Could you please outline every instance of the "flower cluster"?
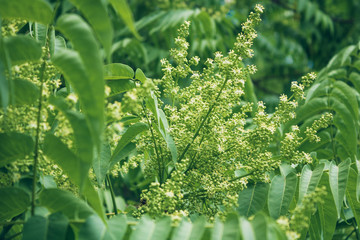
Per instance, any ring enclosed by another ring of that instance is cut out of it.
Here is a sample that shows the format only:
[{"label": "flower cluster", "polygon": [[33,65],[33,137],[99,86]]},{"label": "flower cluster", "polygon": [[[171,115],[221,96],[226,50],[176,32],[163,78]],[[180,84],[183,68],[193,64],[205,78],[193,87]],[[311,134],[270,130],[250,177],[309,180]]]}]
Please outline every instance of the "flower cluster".
[{"label": "flower cluster", "polygon": [[[180,211],[188,213],[202,213],[210,217],[226,214],[237,204],[238,192],[245,188],[248,181],[268,181],[267,172],[277,169],[283,160],[287,160],[291,163],[298,164],[311,162],[310,155],[298,150],[302,139],[298,136],[301,130],[295,125],[291,132],[286,134],[280,142],[280,154],[271,150],[272,145],[278,137],[281,125],[296,117],[295,111],[303,92],[315,75],[304,77],[291,98],[284,95],[280,96],[280,103],[273,114],[268,114],[264,103],[258,102],[256,108],[250,103],[244,103],[244,89],[248,75],[257,72],[254,65],[244,66],[242,61],[253,56],[251,47],[257,34],[253,27],[260,21],[260,14],[263,10],[262,6],[257,5],[254,12],[250,13],[248,20],[242,26],[242,32],[238,37],[233,49],[226,54],[215,52],[214,58],[205,60],[205,67],[201,72],[195,67],[201,60],[197,57],[187,58],[187,50],[189,46],[186,40],[190,23],[184,22],[175,41],[177,48],[171,50],[172,60],[161,60],[164,74],[160,83],[168,100],[163,109],[168,121],[168,133],[176,144],[178,154],[177,163],[173,162],[166,137],[154,126],[160,121],[145,107],[142,113],[143,120],[152,129],[137,140],[137,149],[143,156],[146,178],[156,179],[149,189],[144,191],[141,196],[144,203],[139,209],[138,214],[146,213],[175,215]],[[191,79],[191,85],[181,88],[182,82]],[[253,112],[253,118],[248,117]]]},{"label": "flower cluster", "polygon": [[305,131],[305,133],[310,142],[320,142],[320,137],[316,135],[317,131],[323,128],[327,128],[331,123],[333,119],[333,115],[330,113],[326,113],[320,117],[320,119],[314,121],[311,127],[307,127]]}]

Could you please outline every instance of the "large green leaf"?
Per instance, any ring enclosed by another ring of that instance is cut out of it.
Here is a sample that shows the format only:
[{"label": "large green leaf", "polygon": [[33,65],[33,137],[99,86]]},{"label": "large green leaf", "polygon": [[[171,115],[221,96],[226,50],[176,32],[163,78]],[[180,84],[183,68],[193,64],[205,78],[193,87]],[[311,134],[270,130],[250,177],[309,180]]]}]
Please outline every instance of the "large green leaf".
[{"label": "large green leaf", "polygon": [[299,184],[299,191],[298,204],[300,204],[302,200],[305,195],[310,193],[313,192],[318,185],[320,181],[325,165],[323,164],[318,164],[314,170],[315,171],[312,171],[309,165],[305,165],[302,170],[300,179]]},{"label": "large green leaf", "polygon": [[[332,239],[333,234],[335,230],[336,224],[338,218],[337,214],[336,205],[333,197],[330,190],[329,174],[326,172],[324,172],[320,182],[320,187],[325,186],[327,190],[327,194],[326,195],[323,199],[324,203],[322,203],[318,204],[319,217],[320,221],[321,229],[321,234],[323,237],[323,239]],[[313,232],[314,230],[309,229]]]},{"label": "large green leaf", "polygon": [[65,144],[61,142],[59,138],[55,137],[54,135],[48,134],[44,140],[44,154],[54,161],[59,165],[75,184],[77,184],[82,189],[82,193],[87,200],[100,217],[105,221],[103,208],[99,197],[92,184],[88,178],[88,172],[90,164],[89,162],[85,162],[79,158],[71,151],[68,148]]},{"label": "large green leaf", "polygon": [[278,175],[273,178],[270,187],[268,197],[268,207],[270,215],[272,218],[276,219],[280,216],[286,214],[294,195],[296,190],[297,180],[296,174],[291,173],[286,176]]},{"label": "large green leaf", "polygon": [[330,165],[329,174],[329,178],[330,188],[333,196],[339,218],[341,212],[342,204],[344,199],[348,178],[350,166],[350,159],[346,159],[348,160],[341,162],[338,167],[332,162]]},{"label": "large green leaf", "polygon": [[162,218],[156,221],[145,215],[141,219],[139,223],[137,224],[135,229],[132,233],[130,237],[130,240],[161,240],[161,239],[165,240],[167,239],[171,229],[170,224],[171,226],[171,218],[167,217]]},{"label": "large green leaf", "polygon": [[24,224],[23,233],[23,240],[61,240],[65,239],[69,223],[67,218],[62,214],[58,212],[50,215],[46,219],[46,217],[36,215],[29,218],[27,222]]},{"label": "large green leaf", "polygon": [[89,170],[90,164],[89,162],[85,162],[74,154],[59,138],[51,134],[47,134],[44,140],[44,154],[55,162],[60,165],[60,166],[66,173],[74,183],[81,187],[79,189],[83,189],[84,184],[87,179]]},{"label": "large green leaf", "polygon": [[1,17],[6,18],[19,18],[24,19],[30,21],[38,22],[46,24],[50,24],[52,20],[52,8],[49,3],[43,0],[34,0],[30,1],[26,0],[0,0],[0,13]]},{"label": "large green leaf", "polygon": [[58,52],[53,58],[53,63],[61,69],[65,77],[71,84],[79,96],[82,108],[88,120],[93,140],[99,155],[100,151],[101,142],[104,125],[104,92],[103,69],[103,65],[99,51],[99,47],[91,29],[86,22],[77,15],[73,14],[65,14],[60,17],[57,22],[57,29],[61,32],[71,41],[74,48],[78,53],[64,49]]},{"label": "large green leaf", "polygon": [[139,39],[141,38],[138,33],[135,27],[133,16],[130,8],[126,0],[109,0],[109,1],[117,13],[118,13],[135,37]]},{"label": "large green leaf", "polygon": [[90,131],[87,124],[85,117],[82,113],[70,110],[66,102],[63,98],[50,96],[49,103],[53,105],[62,112],[72,126],[74,132],[74,136],[76,148],[76,155],[81,158],[82,161],[92,164],[93,154],[92,148],[93,144]]},{"label": "large green leaf", "polygon": [[46,207],[50,212],[61,212],[70,219],[82,219],[84,220],[95,213],[93,209],[84,201],[78,198],[73,194],[69,192],[63,190],[57,189],[44,189],[40,194],[39,198],[41,205]]},{"label": "large green leaf", "polygon": [[24,159],[26,156],[31,154],[34,148],[34,142],[32,138],[32,137],[22,133],[13,132],[10,132],[6,133],[0,133],[0,167],[12,162],[18,160]]},{"label": "large green leaf", "polygon": [[28,36],[23,35],[19,35],[17,36],[12,36],[4,38],[4,42],[5,46],[8,50],[9,55],[12,65],[18,65],[31,61],[36,61],[40,59],[42,52],[41,48],[41,44],[39,43],[34,39]]},{"label": "large green leaf", "polygon": [[100,218],[96,215],[91,215],[86,219],[85,223],[81,226],[78,239],[81,240],[95,240],[104,239],[104,237],[107,233],[107,229],[105,225]]},{"label": "large green leaf", "polygon": [[254,230],[252,225],[248,220],[244,218],[240,218],[240,226],[239,226],[241,234],[242,239],[250,240],[254,240],[256,239],[255,230]]},{"label": "large green leaf", "polygon": [[120,214],[122,215],[117,215],[111,218],[108,222],[108,232],[109,238],[111,238],[115,240],[122,240],[126,232],[127,228],[127,220],[126,215],[124,215]]},{"label": "large green leaf", "polygon": [[346,197],[349,204],[353,213],[355,219],[357,223],[360,223],[360,203],[357,198],[356,194],[356,190],[358,181],[358,175],[354,169],[350,168],[349,174],[349,178],[348,183],[346,189]]},{"label": "large green leaf", "polygon": [[112,44],[113,32],[112,26],[108,15],[106,7],[101,0],[70,0],[84,15],[92,26],[97,37],[103,45],[108,58],[110,57],[110,52]]},{"label": "large green leaf", "polygon": [[27,104],[34,104],[39,97],[39,88],[33,83],[27,80],[19,79],[14,79],[12,83],[13,83],[13,93],[14,93],[11,98],[11,103],[12,103],[17,106],[21,106]]},{"label": "large green leaf", "polygon": [[216,219],[214,225],[213,233],[211,239],[214,240],[227,240],[238,239],[240,235],[239,228],[239,223],[238,216],[234,214],[229,214],[231,215],[228,215],[225,222],[223,223],[220,219]]},{"label": "large green leaf", "polygon": [[268,195],[269,184],[260,182],[252,185],[248,185],[246,189],[245,189],[239,193],[238,204],[239,205],[238,210],[239,214],[244,216],[249,217],[260,211],[264,208],[266,201],[267,193]]},{"label": "large green leaf", "polygon": [[0,188],[0,221],[8,220],[22,213],[27,209],[30,204],[30,199],[29,195],[23,190],[18,188],[11,187],[13,188],[8,187],[10,188]]}]

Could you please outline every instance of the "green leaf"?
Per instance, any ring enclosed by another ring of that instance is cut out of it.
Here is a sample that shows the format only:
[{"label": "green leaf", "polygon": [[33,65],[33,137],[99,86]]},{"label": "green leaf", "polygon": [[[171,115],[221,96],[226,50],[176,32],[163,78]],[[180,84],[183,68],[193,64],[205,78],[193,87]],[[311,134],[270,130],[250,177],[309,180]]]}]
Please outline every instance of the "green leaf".
[{"label": "green leaf", "polygon": [[47,25],[40,24],[38,23],[34,23],[34,35],[36,40],[41,43],[42,46],[45,46],[47,35],[48,29]]},{"label": "green leaf", "polygon": [[325,165],[323,164],[318,164],[314,170],[315,171],[312,171],[309,165],[305,165],[302,170],[300,179],[299,184],[299,191],[298,204],[300,204],[302,200],[305,195],[310,193],[313,192],[318,185],[320,181]]},{"label": "green leaf", "polygon": [[0,221],[3,221],[8,220],[22,213],[27,210],[27,209],[30,204],[30,198],[28,194],[23,190],[19,188],[10,187],[8,188],[0,188]]},{"label": "green leaf", "polygon": [[134,88],[135,88],[135,84],[133,80],[123,79],[115,80],[115,79],[113,80],[108,80],[106,81],[106,85],[110,87],[111,90],[109,96],[107,97],[111,97],[121,93],[126,92]]},{"label": "green leaf", "polygon": [[19,18],[24,19],[30,21],[39,22],[45,24],[50,24],[52,20],[52,8],[48,2],[41,0],[34,0],[30,1],[26,0],[15,0],[17,1],[9,0],[0,0],[0,13],[1,17],[6,18]]},{"label": "green leaf", "polygon": [[99,186],[102,186],[102,184],[109,169],[110,160],[111,156],[111,149],[109,144],[105,142],[104,142],[101,149],[100,156],[99,158],[95,158],[93,164],[94,173],[95,173]]},{"label": "green leaf", "polygon": [[172,236],[171,240],[187,240],[192,238],[190,238],[192,227],[192,223],[185,219],[182,219],[182,220],[179,224],[174,230],[172,234]]},{"label": "green leaf", "polygon": [[58,110],[62,112],[69,122],[74,132],[74,136],[76,148],[76,155],[82,159],[82,161],[92,164],[93,156],[93,144],[90,131],[85,118],[84,114],[69,109],[67,102],[63,98],[59,97],[50,96],[49,103],[55,106]]},{"label": "green leaf", "polygon": [[85,162],[74,154],[59,138],[50,134],[46,134],[44,141],[44,154],[55,162],[63,169],[73,182],[79,186],[82,191],[84,184],[87,179],[88,175],[88,171],[90,166],[90,162]]},{"label": "green leaf", "polygon": [[36,216],[31,216],[28,221],[24,224],[23,231],[23,240],[33,240],[37,239],[41,240],[45,240],[47,239],[46,235],[47,231],[47,219],[42,216],[38,216],[34,215]]},{"label": "green leaf", "polygon": [[103,239],[104,235],[108,232],[105,231],[107,231],[106,227],[100,218],[96,215],[91,215],[91,216],[87,218],[85,222],[81,227],[79,233],[79,240],[96,240]]},{"label": "green leaf", "polygon": [[95,214],[94,210],[84,201],[78,198],[71,193],[63,190],[57,189],[45,189],[40,193],[39,197],[41,205],[46,207],[50,212],[61,212],[70,219],[86,219],[90,216]]},{"label": "green leaf", "polygon": [[134,76],[134,72],[132,68],[127,65],[119,63],[113,63],[104,66],[104,76],[105,80],[118,79],[133,79]]},{"label": "green leaf", "polygon": [[59,212],[47,216],[47,218],[42,216],[34,216],[30,217],[28,221],[24,224],[23,233],[23,239],[30,240],[38,240],[42,239],[47,240],[45,239],[52,240],[62,240],[66,238],[66,235],[69,224],[68,219],[64,215]]},{"label": "green leaf", "polygon": [[[319,216],[321,228],[321,234],[324,240],[325,239],[332,239],[335,230],[336,224],[338,218],[337,215],[337,209],[332,195],[330,189],[331,187],[329,181],[329,174],[326,172],[324,172],[320,182],[320,187],[325,186],[327,190],[327,195],[323,198],[324,202],[319,204],[318,205]],[[315,231],[313,230],[310,228],[311,231]]]},{"label": "green leaf", "polygon": [[244,218],[240,218],[240,230],[242,238],[243,239],[250,240],[254,240],[256,239],[255,230],[254,230],[252,225],[248,220]]},{"label": "green leaf", "polygon": [[148,125],[144,123],[140,123],[140,122],[132,125],[127,129],[118,142],[118,144],[115,149],[110,161],[112,166],[115,159],[121,160],[118,156],[127,145],[139,134],[148,129]]},{"label": "green leaf", "polygon": [[61,69],[65,77],[71,84],[73,86],[79,97],[82,108],[87,118],[92,135],[93,140],[96,147],[96,153],[100,155],[101,142],[104,125],[104,91],[103,70],[103,62],[99,52],[99,47],[91,29],[86,22],[77,15],[73,14],[65,14],[60,17],[57,22],[57,29],[67,37],[71,41],[74,48],[78,53],[64,49],[58,52],[53,58],[53,63]]},{"label": "green leaf", "polygon": [[338,219],[340,216],[340,214],[347,184],[350,166],[351,161],[348,158],[347,160],[342,162],[337,166],[332,162],[330,165],[329,174],[329,178],[330,188],[333,196],[337,211],[338,215]]},{"label": "green leaf", "polygon": [[126,232],[127,228],[127,220],[126,215],[124,215],[120,214],[122,215],[117,215],[111,218],[108,222],[108,231],[109,237],[115,240],[122,240]]},{"label": "green leaf", "polygon": [[28,104],[34,104],[37,100],[39,96],[39,88],[33,83],[27,80],[19,79],[14,79],[13,82],[14,93],[12,97],[12,101],[10,102],[13,102],[15,106],[20,106]]},{"label": "green leaf", "polygon": [[277,175],[273,178],[270,187],[268,197],[268,207],[270,215],[272,218],[276,219],[280,216],[286,214],[294,195],[296,190],[297,180],[296,174],[291,173],[286,176]]},{"label": "green leaf", "polygon": [[79,158],[72,152],[68,149],[66,145],[60,141],[60,139],[50,134],[46,134],[44,141],[44,154],[47,156],[59,165],[75,184],[79,186],[87,200],[101,218],[105,221],[104,213],[103,211],[102,204],[98,195],[87,176],[90,164],[89,162],[85,162]]},{"label": "green leaf", "polygon": [[40,59],[42,53],[41,44],[34,39],[28,36],[22,35],[16,35],[18,36],[13,36],[7,37],[3,39],[4,41],[5,46],[8,50],[8,53],[12,64],[15,65],[19,65],[28,62],[32,61],[36,61]]},{"label": "green leaf", "polygon": [[239,205],[238,210],[239,214],[244,216],[249,217],[260,211],[264,208],[266,201],[266,197],[268,194],[269,184],[259,182],[252,185],[248,185],[247,188],[246,188],[239,193],[238,204]]},{"label": "green leaf", "polygon": [[141,39],[141,38],[137,31],[135,27],[133,16],[130,8],[126,0],[109,0],[109,1],[117,13],[122,19],[127,26],[137,39]]},{"label": "green leaf", "polygon": [[170,233],[171,227],[170,228],[171,222],[171,218],[169,217],[164,217],[156,221],[152,220],[149,216],[145,215],[141,219],[139,223],[137,224],[135,229],[132,233],[129,240],[166,240],[168,237]]},{"label": "green leaf", "polygon": [[357,223],[360,223],[360,202],[358,201],[356,192],[358,180],[358,175],[354,169],[350,168],[349,175],[349,180],[346,189],[346,198],[350,206],[353,213],[355,219]]},{"label": "green leaf", "polygon": [[33,151],[34,147],[34,143],[33,138],[25,134],[14,132],[9,132],[7,133],[0,133],[0,167],[4,166],[5,165],[14,161],[23,159],[28,155],[30,155]]},{"label": "green leaf", "polygon": [[101,0],[70,0],[71,4],[72,3],[82,12],[93,28],[96,35],[102,44],[109,59],[112,44],[113,32],[112,25],[108,16],[107,10],[105,6]]},{"label": "green leaf", "polygon": [[10,101],[11,89],[11,83],[7,76],[11,76],[11,62],[8,51],[5,46],[3,39],[4,38],[0,38],[0,99],[3,110],[6,112],[8,106]]},{"label": "green leaf", "polygon": [[146,83],[145,82],[147,79],[145,75],[141,69],[137,68],[135,74],[135,79],[136,79],[142,82],[142,83]]}]

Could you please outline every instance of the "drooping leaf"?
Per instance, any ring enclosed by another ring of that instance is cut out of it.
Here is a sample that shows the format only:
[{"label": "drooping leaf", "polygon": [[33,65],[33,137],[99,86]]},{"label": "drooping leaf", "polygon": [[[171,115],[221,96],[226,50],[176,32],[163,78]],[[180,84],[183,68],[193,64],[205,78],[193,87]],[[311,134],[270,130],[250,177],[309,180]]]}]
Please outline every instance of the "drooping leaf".
[{"label": "drooping leaf", "polygon": [[92,148],[93,144],[90,131],[86,121],[85,117],[82,113],[70,110],[66,102],[63,98],[50,96],[49,103],[55,106],[58,110],[62,112],[69,122],[74,132],[74,136],[76,148],[76,152],[77,156],[81,158],[85,162],[92,164],[93,157],[93,153]]},{"label": "drooping leaf", "polygon": [[55,162],[65,171],[72,181],[80,187],[80,189],[83,189],[84,184],[87,179],[89,167],[90,167],[90,162],[85,162],[74,154],[59,138],[51,134],[47,134],[44,140],[44,154]]},{"label": "drooping leaf", "polygon": [[41,0],[34,0],[30,1],[26,0],[15,0],[17,1],[9,0],[0,0],[0,15],[4,18],[17,18],[24,19],[30,21],[39,22],[45,24],[50,24],[52,20],[52,8],[48,2]]},{"label": "drooping leaf", "polygon": [[30,204],[30,196],[23,190],[19,188],[11,187],[7,187],[9,188],[0,188],[0,221],[3,221],[8,220],[22,213],[27,209]]},{"label": "drooping leaf", "polygon": [[286,214],[291,202],[296,190],[297,178],[294,173],[291,173],[286,176],[278,175],[273,178],[270,187],[268,197],[268,207],[270,215],[272,218],[276,219],[280,216]]},{"label": "drooping leaf", "polygon": [[337,167],[333,162],[330,164],[329,175],[329,182],[331,191],[334,198],[334,200],[336,207],[338,215],[340,218],[340,214],[347,184],[350,166],[350,159],[346,159],[348,160],[341,162]]},{"label": "drooping leaf", "polygon": [[298,204],[300,204],[302,200],[305,195],[310,193],[313,192],[318,185],[320,181],[325,165],[323,164],[318,164],[314,170],[315,171],[312,171],[309,165],[305,165],[302,170],[300,179],[299,184],[299,191]]},{"label": "drooping leaf", "polygon": [[110,57],[110,53],[112,42],[113,35],[113,31],[112,27],[107,11],[106,7],[101,0],[70,0],[71,4],[72,3],[82,12],[93,28],[96,35],[99,40],[102,44],[105,50],[107,56]]},{"label": "drooping leaf", "polygon": [[215,221],[215,223],[212,240],[218,239],[221,240],[227,240],[238,239],[240,235],[239,228],[238,229],[239,223],[238,216],[235,214],[232,214],[228,215],[223,226],[223,230],[222,234],[217,234],[222,231],[218,231],[215,229],[216,223]]},{"label": "drooping leaf", "polygon": [[9,132],[7,133],[0,133],[0,167],[5,165],[14,161],[23,159],[28,155],[32,153],[34,148],[34,142],[31,136],[21,133],[13,132]]},{"label": "drooping leaf", "polygon": [[21,64],[32,61],[36,61],[40,59],[42,53],[41,46],[36,40],[28,36],[22,35],[18,35],[16,36],[10,36],[3,39],[4,41],[5,46],[8,50],[10,60],[11,60],[12,65],[16,65]]},{"label": "drooping leaf", "polygon": [[82,108],[87,118],[92,135],[93,140],[96,147],[96,153],[99,154],[100,150],[104,121],[104,92],[103,69],[102,60],[99,51],[99,47],[91,29],[86,22],[77,15],[73,14],[65,14],[60,17],[57,22],[57,29],[65,35],[71,42],[77,52],[63,49],[56,54],[52,59],[55,65],[59,67],[62,71],[65,77],[71,84],[73,86],[79,97]]},{"label": "drooping leaf", "polygon": [[268,194],[269,184],[259,182],[252,185],[248,185],[247,188],[246,188],[239,193],[238,206],[239,204],[238,210],[239,214],[244,216],[249,217],[260,211],[264,208],[266,202],[266,198]]},{"label": "drooping leaf", "polygon": [[134,35],[136,38],[141,39],[141,38],[136,29],[135,26],[133,17],[132,12],[126,0],[109,0],[109,1],[115,10],[122,19],[127,26]]},{"label": "drooping leaf", "polygon": [[319,185],[320,187],[325,186],[326,188],[327,193],[325,197],[323,198],[324,202],[319,204],[318,205],[319,216],[321,227],[321,233],[323,237],[323,239],[332,239],[333,234],[335,230],[337,219],[338,219],[337,214],[337,210],[335,202],[331,192],[331,188],[329,180],[329,174],[326,172],[324,172]]}]

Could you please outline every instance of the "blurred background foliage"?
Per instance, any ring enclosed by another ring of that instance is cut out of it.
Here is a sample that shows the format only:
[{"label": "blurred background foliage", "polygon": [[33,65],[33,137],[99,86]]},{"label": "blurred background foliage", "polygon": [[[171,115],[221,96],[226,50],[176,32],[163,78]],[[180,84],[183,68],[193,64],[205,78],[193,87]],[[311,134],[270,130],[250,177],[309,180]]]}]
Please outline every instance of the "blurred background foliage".
[{"label": "blurred background foliage", "polygon": [[228,51],[241,29],[241,24],[257,2],[265,6],[266,11],[263,17],[263,22],[258,29],[259,35],[254,44],[255,56],[251,61],[258,67],[258,73],[252,77],[258,98],[266,102],[270,111],[277,103],[279,94],[289,91],[290,82],[311,71],[319,71],[324,67],[334,54],[344,47],[358,42],[360,33],[360,2],[356,0],[260,0],[210,0],[185,1],[175,0],[130,0],[128,2],[134,17],[136,28],[140,36],[134,36],[125,26],[121,19],[117,17],[115,13],[111,13],[114,27],[114,43],[112,49],[113,62],[119,62],[143,69],[148,77],[157,78],[161,77],[160,59],[168,56],[168,51],[173,45],[173,39],[180,24],[187,20],[192,21],[189,38],[191,55],[197,55],[204,60],[212,55],[217,50],[224,52]]}]

